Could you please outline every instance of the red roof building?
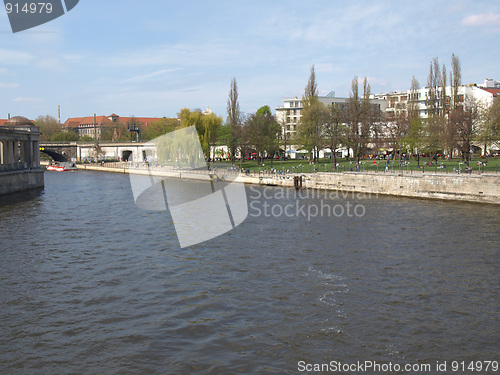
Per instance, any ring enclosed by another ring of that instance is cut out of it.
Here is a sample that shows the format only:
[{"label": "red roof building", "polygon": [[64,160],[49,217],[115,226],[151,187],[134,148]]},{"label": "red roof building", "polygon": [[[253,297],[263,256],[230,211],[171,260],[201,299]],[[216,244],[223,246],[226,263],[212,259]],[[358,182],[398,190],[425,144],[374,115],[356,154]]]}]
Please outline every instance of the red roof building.
[{"label": "red roof building", "polygon": [[160,120],[163,118],[149,117],[121,117],[114,113],[108,116],[96,116],[76,117],[68,118],[63,125],[64,129],[75,131],[80,137],[84,136],[88,136],[95,139],[99,139],[104,128],[113,126],[118,123],[127,125],[127,126],[139,126],[137,125],[147,126],[152,123]]}]

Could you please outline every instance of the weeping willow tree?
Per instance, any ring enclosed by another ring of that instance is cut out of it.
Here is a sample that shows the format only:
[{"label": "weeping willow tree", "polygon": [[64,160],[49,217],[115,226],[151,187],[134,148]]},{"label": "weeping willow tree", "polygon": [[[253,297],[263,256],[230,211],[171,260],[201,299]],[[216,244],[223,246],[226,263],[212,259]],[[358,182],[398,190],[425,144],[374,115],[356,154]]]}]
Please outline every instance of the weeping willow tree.
[{"label": "weeping willow tree", "polygon": [[166,134],[154,140],[157,153],[158,162],[164,165],[176,166],[176,167],[193,169],[200,168],[206,168],[205,158],[195,126],[190,126]]},{"label": "weeping willow tree", "polygon": [[190,126],[194,126],[198,135],[201,146],[206,159],[210,159],[211,149],[216,145],[218,129],[222,126],[222,118],[213,113],[203,114],[200,109],[191,110],[187,108],[182,108],[179,114],[180,124],[180,128],[185,128]]}]

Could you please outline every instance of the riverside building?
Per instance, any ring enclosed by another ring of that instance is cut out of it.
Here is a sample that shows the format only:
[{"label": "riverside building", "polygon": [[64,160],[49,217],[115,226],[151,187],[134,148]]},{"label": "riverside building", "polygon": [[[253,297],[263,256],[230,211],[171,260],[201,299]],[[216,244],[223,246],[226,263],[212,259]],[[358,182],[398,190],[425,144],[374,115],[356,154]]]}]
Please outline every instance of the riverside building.
[{"label": "riverside building", "polygon": [[[429,118],[428,103],[431,95],[430,88],[426,87],[417,90],[413,93],[409,90],[396,91],[370,95],[370,102],[378,108],[385,116],[386,121],[390,121],[398,116],[407,112],[411,99],[415,100],[415,105],[421,119]],[[297,146],[293,144],[294,137],[297,133],[303,110],[302,98],[282,98],[283,105],[275,108],[277,121],[282,126],[282,144],[288,157],[296,158],[297,154],[306,153],[305,149],[300,151]],[[481,110],[487,109],[492,105],[494,98],[500,95],[500,81],[486,78],[483,84],[462,85],[458,87],[458,96],[460,101],[470,98],[476,102]],[[452,86],[446,86],[443,93],[443,87],[437,87],[438,94],[437,103],[439,111],[449,112],[452,100],[453,90]],[[334,91],[326,96],[321,96],[317,99],[327,106],[334,104],[338,105],[340,109],[348,107],[349,98],[336,97]],[[347,148],[342,147],[337,150],[339,158],[347,155]],[[320,157],[327,157],[332,151],[328,149],[320,150]]]}]

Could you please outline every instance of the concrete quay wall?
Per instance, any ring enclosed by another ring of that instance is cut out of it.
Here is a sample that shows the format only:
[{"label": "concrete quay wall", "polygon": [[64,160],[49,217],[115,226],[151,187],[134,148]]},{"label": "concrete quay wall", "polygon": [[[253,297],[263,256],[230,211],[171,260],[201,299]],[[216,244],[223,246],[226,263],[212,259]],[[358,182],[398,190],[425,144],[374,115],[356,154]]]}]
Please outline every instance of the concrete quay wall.
[{"label": "concrete quay wall", "polygon": [[206,172],[202,173],[202,172],[197,173],[196,171],[193,172],[181,170],[172,171],[164,170],[161,171],[153,169],[135,169],[110,167],[88,164],[78,165],[78,170],[88,170],[119,173],[131,174],[151,176],[155,176],[173,178],[188,179],[206,181],[210,181],[210,177]]},{"label": "concrete quay wall", "polygon": [[[496,204],[500,204],[500,176],[484,174],[480,175],[437,175],[433,174],[405,175],[378,173],[343,172],[345,173],[320,173],[303,175],[303,187],[316,189],[320,189],[400,196],[431,199],[454,200]],[[293,178],[283,178],[277,177],[261,177],[257,183],[267,185],[286,186],[293,187]],[[252,183],[251,178],[246,177],[248,183]]]},{"label": "concrete quay wall", "polygon": [[[419,198],[475,202],[493,204],[500,204],[500,176],[489,174],[474,175],[458,174],[400,174],[378,173],[344,172],[342,173],[324,173],[302,174],[303,182],[303,188],[321,189],[410,197]],[[209,180],[208,174],[203,174],[184,171],[162,171],[120,168],[115,168],[90,165],[86,166],[79,166],[80,169],[96,170],[110,172],[129,173],[200,180]],[[294,187],[293,175],[278,175],[272,176],[242,175],[243,183],[273,186]]]},{"label": "concrete quay wall", "polygon": [[33,189],[40,188],[44,188],[44,172],[41,170],[19,170],[21,171],[0,172],[0,195],[18,192]]}]

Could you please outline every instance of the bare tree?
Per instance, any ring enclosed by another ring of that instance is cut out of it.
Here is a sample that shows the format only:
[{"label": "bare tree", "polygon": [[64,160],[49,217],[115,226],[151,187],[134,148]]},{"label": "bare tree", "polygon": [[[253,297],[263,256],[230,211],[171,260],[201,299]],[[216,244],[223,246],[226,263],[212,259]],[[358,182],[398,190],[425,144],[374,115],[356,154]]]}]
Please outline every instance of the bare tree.
[{"label": "bare tree", "polygon": [[326,143],[331,151],[331,163],[336,165],[337,161],[336,154],[337,149],[341,144],[345,142],[345,138],[346,128],[344,124],[345,123],[346,113],[345,107],[340,105],[337,103],[333,103],[328,107],[329,115],[325,124],[323,131],[325,138]]},{"label": "bare tree", "polygon": [[418,98],[420,86],[418,81],[414,76],[411,82],[410,95],[408,99],[407,113],[408,131],[405,137],[404,141],[411,153],[416,155],[417,165],[420,165],[420,156],[421,150],[424,144],[424,139],[422,121],[420,117],[418,104],[419,96]]},{"label": "bare tree", "polygon": [[[461,71],[459,59],[456,55],[452,54],[452,67],[450,75],[451,94],[449,98],[446,98],[447,111],[448,119],[444,122],[443,133],[443,144],[449,157],[452,158],[454,150],[458,147],[459,138],[456,126],[456,118],[463,116],[460,114],[463,109],[463,97],[459,94],[459,90],[461,83]],[[443,85],[446,86],[446,81],[444,80]],[[442,74],[445,74],[444,69]]]},{"label": "bare tree", "polygon": [[426,100],[428,116],[426,125],[427,141],[427,146],[429,153],[437,153],[441,147],[441,133],[443,122],[443,118],[440,106],[440,85],[442,82],[438,58],[436,57],[430,62],[430,66],[428,78],[428,96]]},{"label": "bare tree", "polygon": [[460,99],[459,92],[459,88],[461,84],[461,68],[459,58],[454,54],[452,54],[452,70],[450,73],[450,83],[452,87],[452,106],[455,107],[460,104],[462,100]]},{"label": "bare tree", "polygon": [[484,153],[487,154],[488,152],[488,146],[490,149],[493,144],[497,144],[497,149],[500,145],[500,95],[493,100],[493,104],[484,112],[484,116],[478,139],[480,141],[484,144]]},{"label": "bare tree", "polygon": [[478,128],[480,117],[480,112],[479,103],[471,97],[467,96],[464,101],[463,105],[456,107],[452,113],[450,113],[449,120],[452,123],[457,135],[457,145],[462,155],[462,159],[469,162],[471,158],[471,154],[472,144],[478,133]]},{"label": "bare tree", "polygon": [[346,141],[348,149],[348,153],[347,158],[349,159],[350,148],[353,152],[353,156],[357,156],[359,152],[359,125],[361,117],[361,110],[359,98],[359,86],[358,78],[359,77],[355,76],[352,81],[351,86],[351,91],[348,104],[347,124],[349,128],[347,134]]},{"label": "bare tree", "polygon": [[361,111],[360,116],[359,141],[358,153],[356,156],[358,162],[366,153],[367,147],[370,137],[376,113],[375,109],[370,102],[370,98],[371,90],[366,78],[365,76],[363,84],[363,96],[361,102],[360,109]]},{"label": "bare tree", "polygon": [[311,153],[313,162],[317,162],[319,155],[319,151],[322,147],[324,142],[322,131],[322,128],[326,120],[327,112],[326,107],[318,99],[317,84],[313,65],[311,68],[310,76],[302,98],[303,104],[302,116],[298,128],[296,142]]}]

